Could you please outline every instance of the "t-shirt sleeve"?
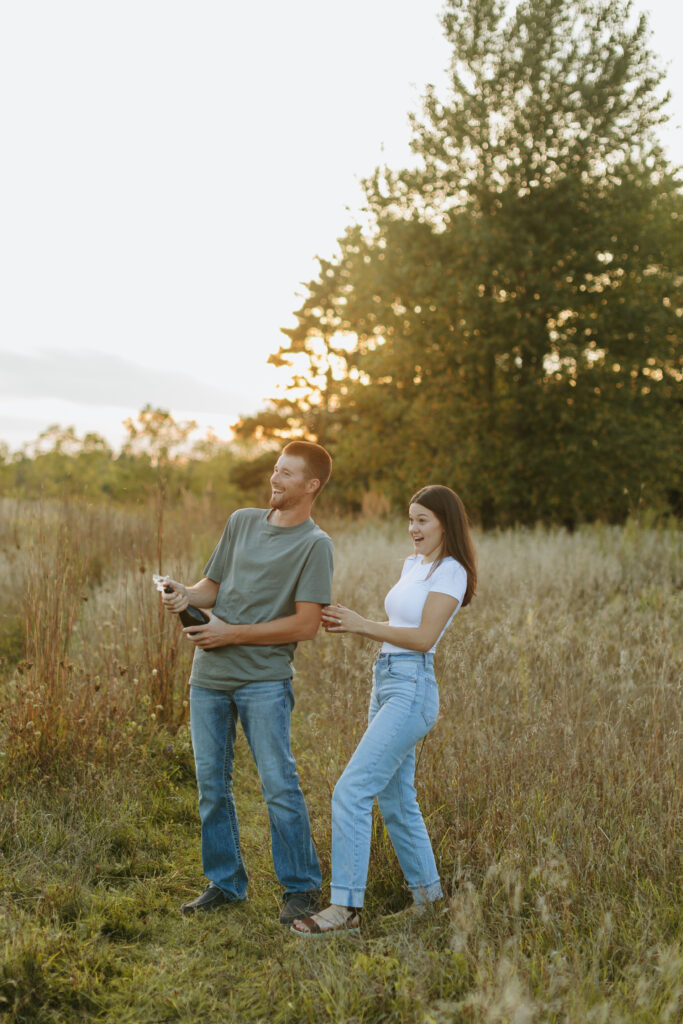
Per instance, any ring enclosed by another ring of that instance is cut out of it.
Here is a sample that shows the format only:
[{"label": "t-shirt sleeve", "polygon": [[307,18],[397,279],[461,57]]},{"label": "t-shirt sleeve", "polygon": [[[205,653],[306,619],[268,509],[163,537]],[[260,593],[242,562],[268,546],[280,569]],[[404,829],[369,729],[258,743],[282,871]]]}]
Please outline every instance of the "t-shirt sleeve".
[{"label": "t-shirt sleeve", "polygon": [[434,592],[446,594],[457,599],[459,603],[463,600],[467,587],[467,575],[465,569],[459,562],[449,561],[440,564],[428,580],[430,592]]},{"label": "t-shirt sleeve", "polygon": [[333,559],[333,548],[331,540],[326,536],[318,539],[312,546],[298,579],[293,600],[317,603],[324,605],[331,603],[332,593]]},{"label": "t-shirt sleeve", "polygon": [[233,519],[235,514],[233,513],[226,524],[222,535],[207,563],[203,571],[203,576],[215,582],[220,583],[223,579],[225,574],[228,549],[233,529]]}]

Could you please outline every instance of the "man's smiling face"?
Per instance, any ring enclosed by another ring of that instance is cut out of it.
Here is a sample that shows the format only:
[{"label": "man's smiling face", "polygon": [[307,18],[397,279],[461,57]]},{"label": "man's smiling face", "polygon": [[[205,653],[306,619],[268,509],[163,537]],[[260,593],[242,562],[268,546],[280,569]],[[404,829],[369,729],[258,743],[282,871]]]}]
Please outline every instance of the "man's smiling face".
[{"label": "man's smiling face", "polygon": [[304,499],[313,495],[317,489],[317,482],[307,475],[307,468],[303,459],[297,456],[282,454],[277,461],[270,479],[271,491],[270,508],[283,511],[295,507]]}]

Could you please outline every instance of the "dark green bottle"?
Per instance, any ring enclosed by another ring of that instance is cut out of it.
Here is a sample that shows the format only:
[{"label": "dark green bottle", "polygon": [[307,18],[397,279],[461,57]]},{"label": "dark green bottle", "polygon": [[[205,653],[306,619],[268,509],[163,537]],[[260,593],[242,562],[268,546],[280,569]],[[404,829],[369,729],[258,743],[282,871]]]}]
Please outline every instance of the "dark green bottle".
[{"label": "dark green bottle", "polygon": [[[189,604],[184,610],[178,613],[181,623],[186,627],[196,626],[205,624],[209,622],[209,616],[205,614],[202,610],[191,604]],[[173,593],[173,587],[168,584],[164,586],[165,593]]]}]

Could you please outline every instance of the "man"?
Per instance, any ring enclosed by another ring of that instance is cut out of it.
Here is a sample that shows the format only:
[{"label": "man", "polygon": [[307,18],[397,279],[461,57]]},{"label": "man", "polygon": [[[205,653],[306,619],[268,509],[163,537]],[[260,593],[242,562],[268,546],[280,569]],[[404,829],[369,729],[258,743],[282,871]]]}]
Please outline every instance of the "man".
[{"label": "man", "polygon": [[322,606],[330,603],[333,562],[332,540],[309,518],[314,500],[330,477],[331,457],[320,445],[294,440],[283,449],[271,477],[270,509],[245,508],[233,512],[199,582],[189,588],[171,579],[172,593],[161,595],[165,607],[177,613],[189,604],[213,610],[206,625],[188,627],[183,631],[196,648],[190,680],[191,731],[199,795],[203,869],[210,883],[202,894],[181,907],[183,913],[209,910],[246,899],[247,875],[241,856],[237,817],[232,791],[232,770],[236,725],[239,718],[256,764],[269,814],[274,870],[285,891],[280,921],[285,925],[320,908],[321,871],[311,836],[308,814],[290,747],[290,716],[294,701],[292,686],[292,661],[297,642],[313,638],[319,628]]}]

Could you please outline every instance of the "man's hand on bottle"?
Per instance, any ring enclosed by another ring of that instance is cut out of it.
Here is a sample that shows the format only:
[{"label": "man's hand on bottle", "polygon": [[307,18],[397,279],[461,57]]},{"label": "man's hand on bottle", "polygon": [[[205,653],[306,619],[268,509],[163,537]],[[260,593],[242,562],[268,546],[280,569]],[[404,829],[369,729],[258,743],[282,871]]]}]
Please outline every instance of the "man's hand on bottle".
[{"label": "man's hand on bottle", "polygon": [[211,612],[207,612],[209,616],[209,622],[200,626],[185,627],[183,631],[188,639],[198,647],[205,650],[224,646],[237,642],[237,627],[218,618]]},{"label": "man's hand on bottle", "polygon": [[161,591],[162,601],[165,608],[174,613],[178,613],[184,610],[190,602],[186,587],[181,583],[170,578],[165,582],[174,589],[172,592]]}]

